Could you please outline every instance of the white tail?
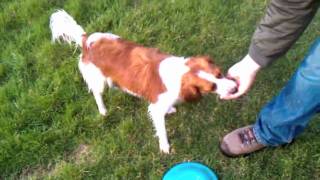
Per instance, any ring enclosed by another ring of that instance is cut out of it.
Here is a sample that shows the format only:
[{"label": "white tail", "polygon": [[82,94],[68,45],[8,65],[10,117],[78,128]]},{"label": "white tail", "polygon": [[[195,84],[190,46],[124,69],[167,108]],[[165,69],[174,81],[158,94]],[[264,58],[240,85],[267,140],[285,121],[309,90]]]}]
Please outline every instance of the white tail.
[{"label": "white tail", "polygon": [[70,44],[72,43],[70,42],[75,42],[78,46],[82,47],[82,35],[86,33],[85,32],[81,26],[77,24],[77,23],[68,13],[63,10],[58,10],[52,14],[50,20],[50,27],[52,34],[52,41],[60,40],[61,39],[65,41]]}]

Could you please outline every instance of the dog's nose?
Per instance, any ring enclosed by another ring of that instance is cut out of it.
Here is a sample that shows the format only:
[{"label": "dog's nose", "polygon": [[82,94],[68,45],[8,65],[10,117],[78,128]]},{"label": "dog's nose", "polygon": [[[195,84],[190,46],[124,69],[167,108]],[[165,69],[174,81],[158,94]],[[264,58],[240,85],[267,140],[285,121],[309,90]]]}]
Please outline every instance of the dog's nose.
[{"label": "dog's nose", "polygon": [[236,87],[232,87],[234,88],[230,89],[229,93],[231,94],[235,94],[238,90],[238,88]]}]

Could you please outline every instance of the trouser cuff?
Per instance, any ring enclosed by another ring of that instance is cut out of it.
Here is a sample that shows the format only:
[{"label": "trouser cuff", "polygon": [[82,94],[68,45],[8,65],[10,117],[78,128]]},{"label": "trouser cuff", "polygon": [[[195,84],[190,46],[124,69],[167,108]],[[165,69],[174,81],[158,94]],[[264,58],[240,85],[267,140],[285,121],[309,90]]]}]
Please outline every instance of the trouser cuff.
[{"label": "trouser cuff", "polygon": [[258,143],[259,143],[265,146],[273,146],[268,143],[261,137],[260,132],[259,126],[258,128],[255,124],[253,127],[253,132],[256,139]]}]

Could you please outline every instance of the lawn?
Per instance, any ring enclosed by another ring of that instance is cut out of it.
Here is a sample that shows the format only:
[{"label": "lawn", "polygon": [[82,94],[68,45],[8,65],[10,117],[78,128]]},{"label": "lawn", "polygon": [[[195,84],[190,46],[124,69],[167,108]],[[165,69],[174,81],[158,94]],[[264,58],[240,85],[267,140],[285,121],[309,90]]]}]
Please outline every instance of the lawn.
[{"label": "lawn", "polygon": [[198,161],[206,164],[215,170],[221,179],[320,179],[320,116],[315,117],[303,134],[293,144],[275,148],[269,148],[250,156],[234,159],[223,156],[218,149],[219,140],[228,132],[236,128],[253,123],[260,108],[277,93],[290,77],[314,39],[320,35],[320,12],[303,35],[287,55],[259,74],[252,90],[245,96],[237,100],[229,101],[222,101],[212,94],[196,103],[178,105],[177,113],[167,118],[166,126],[173,153],[166,155],[159,153],[158,142],[152,124],[147,115],[147,102],[112,89],[106,91],[104,97],[109,113],[105,118],[99,115],[93,96],[89,93],[77,67],[79,50],[64,44],[52,44],[48,21],[51,13],[56,9],[62,8],[69,12],[87,32],[104,31],[112,32],[122,37],[148,46],[157,47],[163,51],[182,56],[205,54],[212,56],[217,64],[221,65],[224,71],[243,57],[247,52],[251,36],[268,3],[268,0],[162,0],[89,0],[1,0],[0,7],[0,179],[159,179],[167,169],[176,163],[184,161]]}]

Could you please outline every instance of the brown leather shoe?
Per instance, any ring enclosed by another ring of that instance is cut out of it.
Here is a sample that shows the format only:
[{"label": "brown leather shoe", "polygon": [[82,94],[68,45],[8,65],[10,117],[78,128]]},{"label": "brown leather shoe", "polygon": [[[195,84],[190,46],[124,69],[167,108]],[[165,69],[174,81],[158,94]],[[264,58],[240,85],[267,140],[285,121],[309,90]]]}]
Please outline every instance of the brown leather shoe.
[{"label": "brown leather shoe", "polygon": [[264,148],[266,146],[257,142],[257,140],[253,132],[253,127],[252,125],[237,129],[231,132],[225,136],[224,137],[220,144],[220,149],[225,156],[234,157],[244,155],[246,155]]}]

